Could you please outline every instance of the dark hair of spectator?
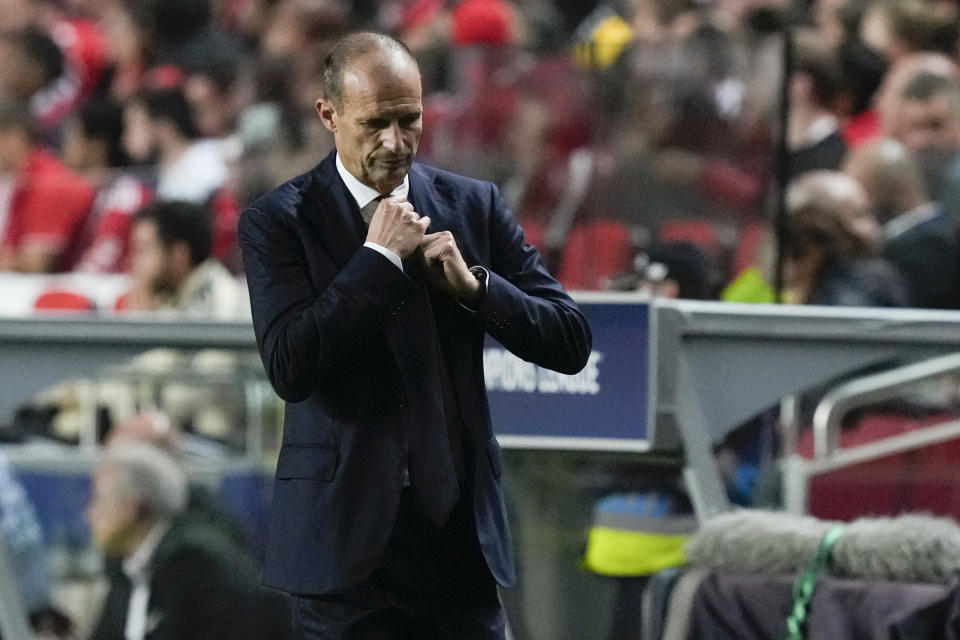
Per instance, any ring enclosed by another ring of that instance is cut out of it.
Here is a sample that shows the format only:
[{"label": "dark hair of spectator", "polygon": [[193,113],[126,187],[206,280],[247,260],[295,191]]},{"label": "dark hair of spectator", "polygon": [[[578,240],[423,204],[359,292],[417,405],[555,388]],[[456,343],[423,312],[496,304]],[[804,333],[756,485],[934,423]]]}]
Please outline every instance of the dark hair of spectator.
[{"label": "dark hair of spectator", "polygon": [[343,37],[333,45],[324,60],[322,70],[322,86],[324,97],[333,102],[338,110],[342,108],[342,88],[343,73],[348,64],[372,52],[383,51],[403,52],[413,64],[417,65],[415,58],[407,47],[389,36],[373,32],[356,32]]},{"label": "dark hair of spectator", "polygon": [[840,70],[840,65],[835,52],[831,50],[823,50],[815,46],[805,46],[798,43],[794,69],[796,73],[806,74],[811,80],[816,98],[821,106],[833,107],[843,88],[843,81]]},{"label": "dark hair of spectator", "polygon": [[905,100],[920,101],[924,102],[942,95],[948,96],[956,108],[960,111],[960,85],[955,80],[930,72],[920,72],[907,83],[902,92],[902,98]]},{"label": "dark hair of spectator", "polygon": [[27,105],[17,101],[6,99],[0,99],[0,131],[8,131],[12,129],[16,129],[24,133],[33,141],[36,137],[35,123],[32,115]]},{"label": "dark hair of spectator", "polygon": [[199,131],[195,123],[192,111],[182,91],[178,88],[163,88],[161,89],[151,89],[143,92],[139,95],[139,99],[142,103],[151,119],[160,120],[167,120],[175,125],[179,132],[190,141],[200,137]]},{"label": "dark hair of spectator", "polygon": [[952,55],[956,54],[958,38],[957,9],[944,4],[936,4],[919,0],[888,0],[883,4],[893,35],[912,51],[931,51]]},{"label": "dark hair of spectator", "polygon": [[719,292],[720,270],[715,260],[696,244],[688,242],[668,242],[651,246],[646,252],[649,263],[660,263],[666,267],[667,277],[675,281],[678,287],[678,298],[703,300],[716,299]]},{"label": "dark hair of spectator", "polygon": [[304,146],[306,141],[301,118],[298,112],[291,79],[295,65],[295,61],[289,58],[271,57],[259,61],[254,73],[255,99],[259,102],[271,102],[278,106],[283,116],[280,122],[280,128],[293,149],[300,149]]},{"label": "dark hair of spectator", "polygon": [[795,259],[800,259],[818,251],[823,251],[827,260],[870,257],[875,249],[853,231],[844,218],[844,209],[846,205],[841,196],[836,193],[836,182],[852,179],[825,171],[812,171],[801,176],[791,183],[788,193],[787,249],[790,256]]},{"label": "dark hair of spectator", "polygon": [[197,63],[189,72],[209,79],[220,93],[226,93],[233,88],[237,80],[242,60],[239,56],[235,56],[224,51]]},{"label": "dark hair of spectator", "polygon": [[145,16],[149,21],[153,31],[161,40],[169,42],[188,37],[208,25],[211,18],[210,0],[149,0],[146,4]]},{"label": "dark hair of spectator", "polygon": [[178,201],[155,201],[134,214],[134,223],[148,221],[154,223],[159,238],[164,247],[169,248],[178,242],[186,243],[189,248],[193,265],[198,265],[210,257],[213,238],[212,219],[209,209],[193,203]]},{"label": "dark hair of spectator", "polygon": [[60,48],[49,35],[37,28],[31,27],[12,34],[12,40],[27,58],[40,69],[44,86],[48,85],[64,74],[65,66],[64,55]]},{"label": "dark hair of spectator", "polygon": [[871,108],[874,96],[881,85],[887,71],[888,65],[884,57],[869,47],[860,38],[856,37],[847,40],[841,44],[839,51],[840,64],[845,84],[851,97],[851,110],[854,115]]},{"label": "dark hair of spectator", "polygon": [[77,114],[78,121],[85,137],[105,142],[108,147],[108,162],[111,167],[119,167],[129,165],[130,161],[122,146],[123,126],[122,107],[114,101],[103,98],[94,98],[82,105]]}]

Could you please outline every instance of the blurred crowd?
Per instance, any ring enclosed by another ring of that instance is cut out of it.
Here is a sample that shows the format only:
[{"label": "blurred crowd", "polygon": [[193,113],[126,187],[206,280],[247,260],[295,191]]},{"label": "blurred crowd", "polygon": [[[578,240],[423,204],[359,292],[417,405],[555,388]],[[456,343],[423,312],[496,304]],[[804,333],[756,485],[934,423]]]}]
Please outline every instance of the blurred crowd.
[{"label": "blurred crowd", "polygon": [[[496,182],[522,225],[561,282],[573,289],[636,288],[658,295],[754,301],[772,300],[776,254],[769,221],[778,207],[778,131],[788,142],[785,173],[789,178],[785,295],[794,302],[957,307],[960,300],[955,224],[960,208],[960,76],[957,69],[957,4],[949,0],[614,0],[591,3],[551,0],[5,0],[0,20],[0,271],[35,273],[74,272],[129,275],[129,291],[107,305],[77,290],[39,295],[34,307],[124,311],[178,309],[221,318],[243,317],[245,303],[234,230],[240,210],[268,189],[314,166],[333,146],[315,115],[319,66],[329,42],[350,29],[367,28],[393,33],[410,47],[423,68],[425,113],[420,160]],[[790,110],[785,129],[780,101],[782,88]]]},{"label": "blurred crowd", "polygon": [[[274,186],[315,166],[334,146],[314,112],[326,46],[350,29],[367,28],[394,34],[409,47],[421,65],[424,87],[424,129],[418,160],[496,183],[531,241],[566,288],[636,290],[651,296],[773,302],[778,258],[783,260],[783,299],[800,304],[907,306],[960,309],[960,8],[951,0],[0,0],[0,314],[23,274],[83,274],[83,279],[38,278],[40,289],[27,288],[30,308],[110,312],[173,312],[219,319],[246,319],[250,313],[236,241],[236,223],[243,208]],[[209,589],[220,592],[223,567],[250,563],[229,530],[210,520],[179,472],[155,453],[120,447],[95,473],[96,494],[88,515],[105,556],[112,557],[111,596],[98,625],[101,637],[118,637],[130,619],[141,628],[147,621],[125,609],[133,591],[144,587],[136,549],[166,549],[197,538],[212,545],[189,546],[211,565]],[[0,459],[0,531],[23,570],[19,580],[36,628],[65,628],[50,604],[36,555],[40,532]],[[129,474],[182,489],[166,503],[151,501],[149,485],[123,487]],[[170,608],[187,611],[172,563],[173,580],[149,587],[170,594]],[[782,199],[787,214],[781,256],[771,223]],[[121,277],[123,290],[105,297],[95,283]],[[250,579],[233,584],[247,602],[259,601]],[[218,614],[231,619],[238,614],[225,604]],[[779,134],[786,139],[786,154],[778,155]]]}]

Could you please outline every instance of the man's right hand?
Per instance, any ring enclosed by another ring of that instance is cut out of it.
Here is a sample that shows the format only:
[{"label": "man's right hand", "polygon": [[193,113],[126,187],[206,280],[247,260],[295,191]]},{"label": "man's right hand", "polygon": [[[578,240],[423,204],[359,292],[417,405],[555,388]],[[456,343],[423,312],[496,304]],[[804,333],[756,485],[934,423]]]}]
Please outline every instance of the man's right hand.
[{"label": "man's right hand", "polygon": [[405,259],[419,247],[422,238],[430,222],[429,217],[421,217],[415,212],[411,203],[399,197],[391,197],[381,200],[371,220],[366,238],[366,242],[372,242],[386,248],[398,255],[401,259]]}]

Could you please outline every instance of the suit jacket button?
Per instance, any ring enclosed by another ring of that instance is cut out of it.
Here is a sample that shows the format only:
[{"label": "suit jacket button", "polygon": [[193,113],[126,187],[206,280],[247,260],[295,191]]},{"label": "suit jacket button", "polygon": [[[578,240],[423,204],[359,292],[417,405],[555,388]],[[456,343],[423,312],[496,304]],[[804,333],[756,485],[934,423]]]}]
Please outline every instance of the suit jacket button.
[{"label": "suit jacket button", "polygon": [[398,403],[400,408],[404,408],[408,406],[408,400],[406,395],[402,393],[401,393],[398,398]]}]

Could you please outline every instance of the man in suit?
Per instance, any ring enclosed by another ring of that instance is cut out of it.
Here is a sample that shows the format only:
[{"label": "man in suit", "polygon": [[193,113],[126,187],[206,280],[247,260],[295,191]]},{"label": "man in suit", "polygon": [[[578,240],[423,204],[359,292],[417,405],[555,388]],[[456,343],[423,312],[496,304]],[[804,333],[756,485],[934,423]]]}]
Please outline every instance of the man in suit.
[{"label": "man in suit", "polygon": [[265,590],[256,583],[257,571],[251,559],[232,536],[208,515],[188,506],[188,486],[184,472],[166,451],[141,442],[122,442],[110,446],[94,472],[92,497],[87,512],[93,538],[115,570],[109,571],[110,590],[91,636],[92,640],[242,640],[283,639],[291,637],[288,606],[280,593]]},{"label": "man in suit", "polygon": [[421,87],[418,66],[403,45],[380,34],[356,33],[336,43],[325,60],[318,115],[334,137],[336,149],[313,170],[269,192],[242,215],[239,231],[258,343],[268,377],[287,405],[263,582],[296,595],[294,622],[302,638],[503,638],[505,622],[495,587],[514,583],[515,569],[500,487],[501,456],[492,432],[483,381],[482,348],[485,331],[522,358],[561,372],[574,373],[585,365],[591,346],[590,330],[574,303],[545,269],[493,186],[413,162],[421,130]]},{"label": "man in suit", "polygon": [[930,198],[921,170],[914,156],[895,139],[886,138],[854,150],[845,162],[844,170],[861,183],[869,197],[872,209],[883,226],[882,255],[901,272],[909,288],[913,302],[917,307],[939,309],[960,309],[960,247],[958,243],[956,218],[948,213],[941,204]]}]

